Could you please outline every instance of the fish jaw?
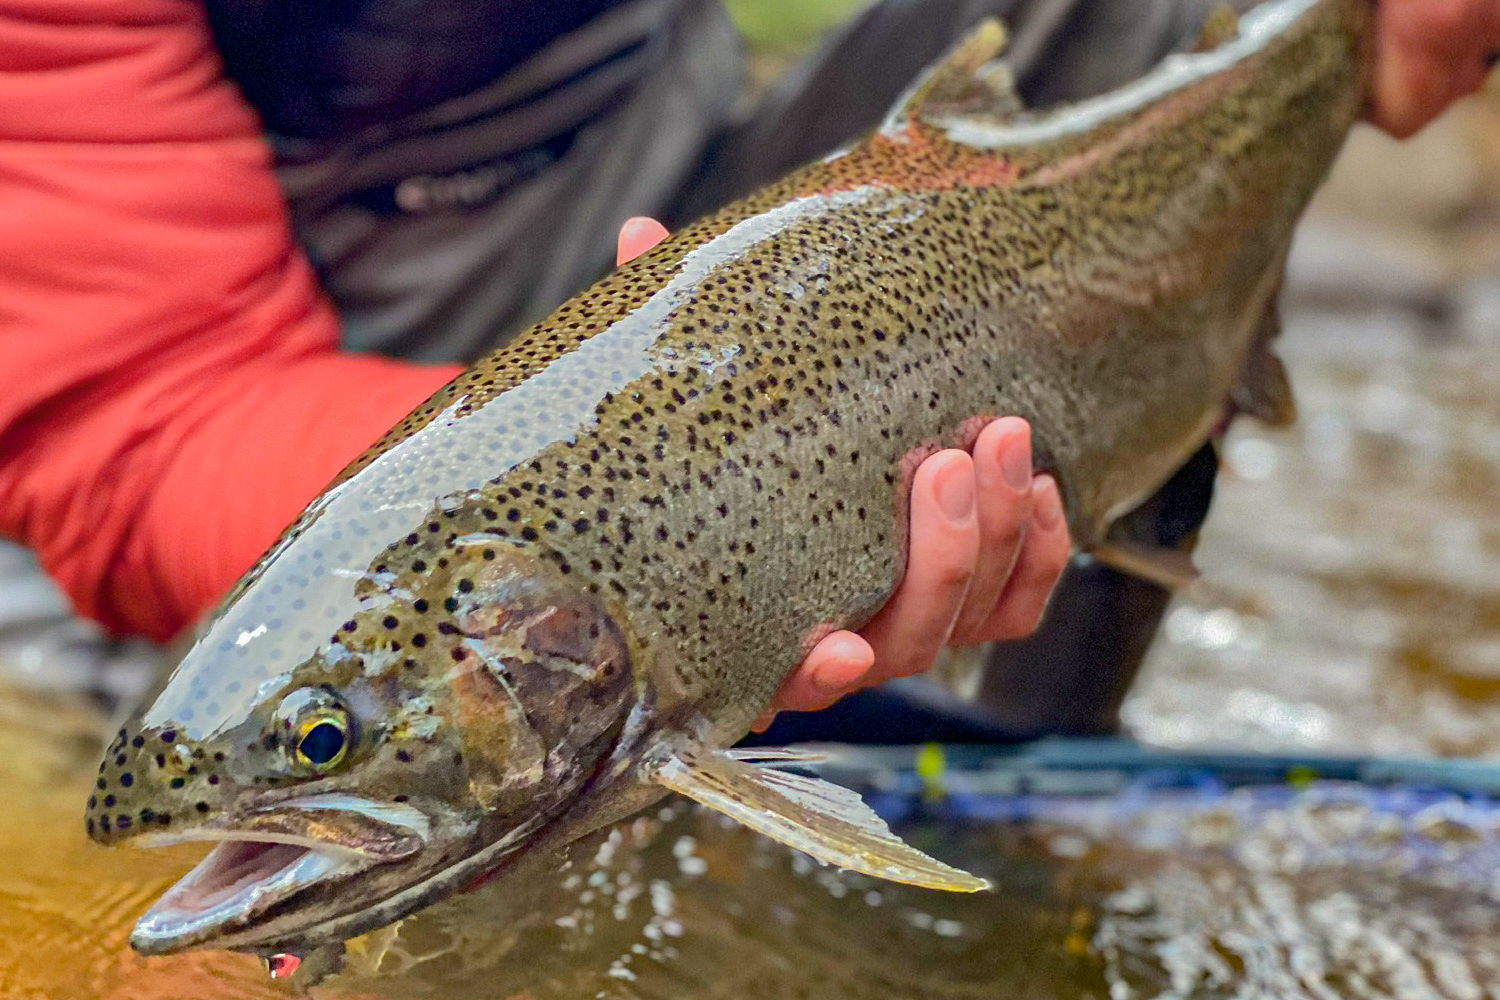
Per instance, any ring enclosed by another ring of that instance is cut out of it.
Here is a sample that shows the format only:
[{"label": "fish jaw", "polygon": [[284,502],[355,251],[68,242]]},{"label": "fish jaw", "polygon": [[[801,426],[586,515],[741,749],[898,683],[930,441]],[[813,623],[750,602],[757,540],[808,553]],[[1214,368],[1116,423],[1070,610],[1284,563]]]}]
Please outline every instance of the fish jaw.
[{"label": "fish jaw", "polygon": [[351,892],[344,886],[343,897],[357,897],[357,905],[306,908],[294,903],[290,912],[276,913],[249,932],[202,942],[203,946],[245,951],[306,953],[308,949],[348,940],[399,920],[444,897],[493,880],[522,880],[560,858],[568,845],[591,832],[626,818],[660,799],[667,790],[650,780],[641,762],[654,756],[648,748],[660,740],[656,719],[648,700],[634,707],[617,736],[576,788],[547,809],[521,822],[482,823],[462,836],[444,834],[436,821],[431,844],[418,856],[435,858],[435,863],[419,864],[416,858],[370,870]]},{"label": "fish jaw", "polygon": [[377,802],[357,796],[334,794],[293,799],[186,830],[144,834],[133,839],[136,846],[156,847],[191,841],[215,842],[215,846],[203,860],[162,895],[140,919],[131,937],[132,947],[144,954],[166,954],[196,947],[247,948],[260,944],[279,912],[295,908],[297,923],[345,910],[365,899],[365,883],[407,878],[437,840],[430,817],[410,805]]}]

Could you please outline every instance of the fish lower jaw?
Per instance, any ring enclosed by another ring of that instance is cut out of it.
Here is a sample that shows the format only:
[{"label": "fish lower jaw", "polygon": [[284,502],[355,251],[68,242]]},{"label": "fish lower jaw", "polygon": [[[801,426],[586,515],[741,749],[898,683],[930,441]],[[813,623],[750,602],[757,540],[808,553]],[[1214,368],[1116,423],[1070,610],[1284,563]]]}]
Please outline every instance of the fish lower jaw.
[{"label": "fish lower jaw", "polygon": [[194,841],[214,841],[215,847],[197,866],[164,893],[138,922],[130,943],[143,954],[161,954],[196,947],[251,948],[264,944],[273,924],[306,921],[286,911],[316,905],[308,898],[312,889],[324,900],[337,894],[334,885],[391,862],[406,860],[426,846],[431,833],[429,817],[410,805],[380,802],[346,794],[323,794],[295,798],[224,817],[187,830],[153,832],[136,837],[136,846],[155,847]]},{"label": "fish lower jaw", "polygon": [[141,917],[131,937],[131,945],[142,954],[163,954],[203,945],[225,947],[275,905],[310,887],[355,874],[373,863],[345,851],[267,840],[232,839],[219,843],[206,858],[174,885]]}]

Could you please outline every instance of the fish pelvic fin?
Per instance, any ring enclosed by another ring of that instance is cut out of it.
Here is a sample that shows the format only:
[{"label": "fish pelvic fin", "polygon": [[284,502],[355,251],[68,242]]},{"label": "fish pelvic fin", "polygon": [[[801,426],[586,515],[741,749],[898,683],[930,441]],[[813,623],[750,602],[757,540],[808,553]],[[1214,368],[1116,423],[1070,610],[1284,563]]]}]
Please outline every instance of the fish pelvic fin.
[{"label": "fish pelvic fin", "polygon": [[952,115],[970,115],[998,119],[1010,117],[1026,110],[1009,66],[998,60],[1008,43],[1008,33],[1003,23],[994,17],[981,21],[940,60],[922,75],[897,105],[887,120],[886,131],[899,131],[914,121],[928,121]]},{"label": "fish pelvic fin", "polygon": [[753,830],[827,864],[895,882],[951,892],[976,892],[992,887],[989,882],[926,855],[898,838],[881,818],[851,790],[821,779],[780,769],[817,760],[788,751],[769,757],[762,751],[739,753],[692,748],[678,751],[655,772],[654,780],[666,787],[730,817]]},{"label": "fish pelvic fin", "polygon": [[1088,554],[1096,561],[1121,573],[1141,579],[1173,592],[1185,590],[1195,584],[1201,576],[1189,553],[1176,549],[1150,547],[1126,541],[1103,542],[1089,549]]},{"label": "fish pelvic fin", "polygon": [[1176,595],[1187,598],[1204,607],[1228,609],[1246,617],[1265,618],[1268,613],[1265,603],[1258,595],[1224,585],[1201,574],[1188,552],[1176,549],[1149,546],[1123,540],[1102,543],[1087,550],[1093,560],[1118,572],[1153,584]]}]

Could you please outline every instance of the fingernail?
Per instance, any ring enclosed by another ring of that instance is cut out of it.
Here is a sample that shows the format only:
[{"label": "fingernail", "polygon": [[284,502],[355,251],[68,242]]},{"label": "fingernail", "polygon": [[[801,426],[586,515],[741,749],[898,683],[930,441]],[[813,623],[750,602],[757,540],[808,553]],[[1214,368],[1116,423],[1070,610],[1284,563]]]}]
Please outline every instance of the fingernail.
[{"label": "fingernail", "polygon": [[1032,478],[1032,454],[1029,430],[1006,435],[1001,441],[1000,454],[1002,474],[1008,486],[1017,493],[1024,493],[1030,486]]},{"label": "fingernail", "polygon": [[826,658],[812,674],[813,685],[824,693],[830,694],[842,692],[859,682],[874,664],[870,648],[864,640],[854,635],[840,635],[819,645],[819,651],[828,654]]},{"label": "fingernail", "polygon": [[1034,489],[1034,512],[1038,523],[1045,531],[1055,528],[1063,521],[1063,510],[1059,490],[1056,483],[1051,477],[1044,476],[1037,479]]},{"label": "fingernail", "polygon": [[949,520],[955,523],[965,521],[974,515],[974,484],[972,472],[967,462],[953,459],[937,474],[935,486],[939,505]]}]

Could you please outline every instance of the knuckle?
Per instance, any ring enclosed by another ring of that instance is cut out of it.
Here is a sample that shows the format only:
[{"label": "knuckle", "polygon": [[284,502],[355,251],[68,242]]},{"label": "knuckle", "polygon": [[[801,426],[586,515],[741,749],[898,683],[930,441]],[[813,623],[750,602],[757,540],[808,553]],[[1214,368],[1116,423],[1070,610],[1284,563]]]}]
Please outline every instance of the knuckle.
[{"label": "knuckle", "polygon": [[972,579],[974,574],[974,565],[971,561],[967,563],[951,562],[934,568],[932,576],[934,585],[938,590],[947,592],[962,591]]},{"label": "knuckle", "polygon": [[1016,552],[1020,550],[1025,542],[1027,534],[1026,528],[1029,518],[999,526],[985,542],[981,557],[986,562],[994,560],[1009,562],[1014,561]]}]

